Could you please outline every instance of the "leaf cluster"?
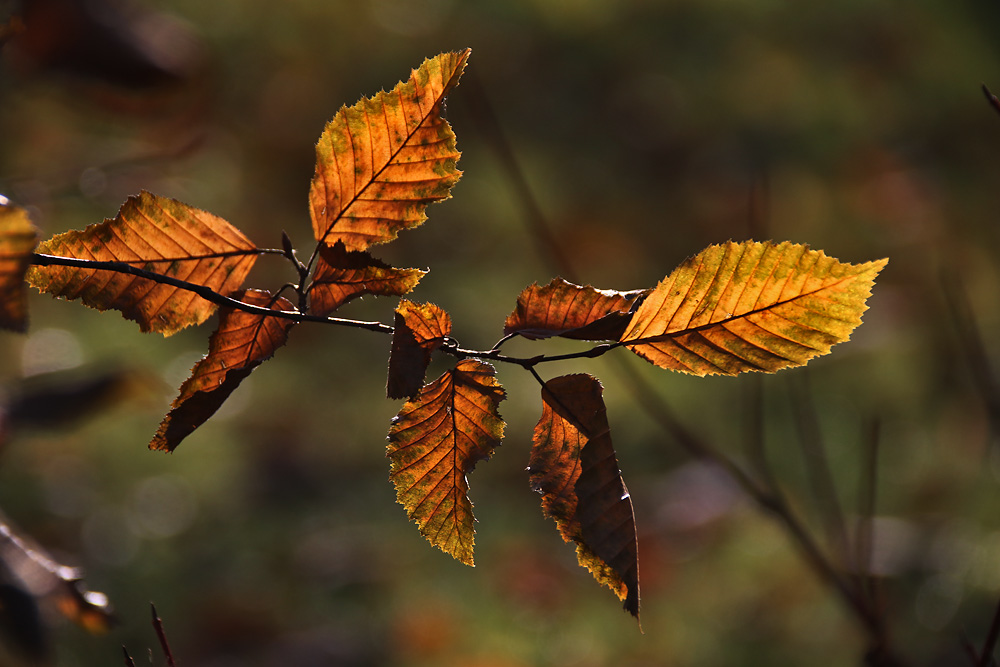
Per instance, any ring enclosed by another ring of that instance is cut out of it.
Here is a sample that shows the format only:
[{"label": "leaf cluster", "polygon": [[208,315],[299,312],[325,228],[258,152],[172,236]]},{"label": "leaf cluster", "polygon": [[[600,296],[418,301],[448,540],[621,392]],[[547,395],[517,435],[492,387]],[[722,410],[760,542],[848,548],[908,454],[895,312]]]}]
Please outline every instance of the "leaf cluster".
[{"label": "leaf cluster", "polygon": [[[0,208],[0,325],[17,331],[26,329],[25,281],[39,290],[101,310],[115,309],[143,330],[169,335],[219,314],[205,357],[195,365],[148,446],[170,453],[217,411],[240,383],[287,342],[291,329],[304,321],[363,328],[392,336],[387,383],[388,398],[407,399],[390,426],[386,451],[398,501],[431,544],[472,566],[475,529],[468,479],[478,462],[491,458],[506,434],[499,406],[506,396],[492,363],[520,365],[539,382],[541,410],[529,458],[529,481],[563,538],[576,546],[578,561],[615,594],[634,617],[639,615],[638,547],[631,499],[619,468],[599,379],[580,373],[543,380],[536,368],[550,361],[595,357],[622,347],[661,368],[697,375],[769,372],[802,365],[847,339],[860,323],[875,278],[887,260],[850,265],[800,244],[746,241],[716,244],[691,257],[652,288],[630,291],[602,290],[557,279],[523,289],[503,326],[503,337],[489,350],[466,350],[452,336],[451,316],[437,305],[400,299],[391,325],[336,317],[341,306],[362,295],[403,297],[415,288],[427,271],[389,266],[370,251],[425,221],[427,205],[449,198],[460,177],[455,136],[443,113],[446,96],[458,83],[470,54],[468,50],[429,58],[393,89],[339,110],[320,135],[308,201],[315,246],[304,261],[283,232],[279,249],[260,248],[226,220],[178,201],[144,192],[127,200],[114,218],[37,243],[37,234],[23,210],[6,203]],[[502,344],[516,336],[537,341],[557,336],[596,343],[579,353],[521,358],[503,354]],[[244,288],[244,282],[259,256],[281,257],[292,265],[298,281],[273,291]],[[435,352],[455,357],[455,366],[433,381],[424,377]]]}]

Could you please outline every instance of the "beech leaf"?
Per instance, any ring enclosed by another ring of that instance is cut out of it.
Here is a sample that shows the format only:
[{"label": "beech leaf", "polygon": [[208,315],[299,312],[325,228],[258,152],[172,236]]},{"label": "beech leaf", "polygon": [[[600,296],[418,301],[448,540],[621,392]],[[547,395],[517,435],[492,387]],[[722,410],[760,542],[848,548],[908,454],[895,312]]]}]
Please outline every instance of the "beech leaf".
[{"label": "beech leaf", "polygon": [[576,544],[578,562],[590,570],[598,582],[609,587],[624,603],[624,608],[638,619],[639,612],[639,589],[637,555],[637,539],[631,500],[621,476],[611,438],[600,382],[590,375],[579,374],[558,377],[546,382],[542,390],[543,412],[533,434],[533,444],[528,467],[532,489],[542,494],[542,506],[546,515],[554,519],[564,540]]},{"label": "beech leaf", "polygon": [[397,269],[384,263],[365,252],[346,250],[342,242],[338,242],[333,246],[325,246],[321,249],[312,283],[309,288],[310,298],[310,313],[319,316],[327,316],[349,300],[368,294],[384,296],[401,296],[410,292],[427,272],[419,269]]},{"label": "beech leaf", "polygon": [[[247,376],[287,341],[288,332],[295,324],[294,320],[250,313],[227,307],[220,309],[220,324],[209,340],[209,353],[194,366],[190,377],[182,384],[178,395],[149,445],[149,449],[173,451],[181,441],[211,417]],[[266,307],[278,311],[294,311],[292,304],[283,298],[274,299],[268,291],[248,290],[232,297],[252,305]]]},{"label": "beech leaf", "polygon": [[426,218],[424,210],[429,203],[449,198],[450,191],[461,175],[456,166],[459,157],[454,134],[442,114],[445,96],[458,82],[470,53],[468,49],[462,52],[444,53],[427,60],[389,93],[381,92],[372,98],[364,98],[352,107],[343,107],[327,125],[316,146],[317,161],[310,189],[310,209],[315,238],[326,246],[341,241],[347,250],[358,251],[393,240],[400,230],[419,226]]},{"label": "beech leaf", "polygon": [[394,330],[389,360],[389,368],[387,384],[387,398],[401,398],[413,396],[420,390],[424,383],[425,374],[433,352],[440,347],[451,331],[451,320],[447,312],[434,304],[418,304],[403,298],[395,312]]},{"label": "beech leaf", "polygon": [[7,199],[0,195],[0,328],[21,332],[27,330],[27,292],[24,280],[29,267],[31,254],[38,242],[38,232],[24,209],[9,204]]},{"label": "beech leaf", "polygon": [[[239,289],[256,260],[257,249],[239,230],[221,218],[178,201],[144,192],[128,198],[115,218],[88,227],[82,231],[71,231],[58,235],[39,245],[37,252],[71,258],[122,263],[205,287],[225,296]],[[32,267],[27,274],[28,282],[41,291],[72,300],[79,298],[86,305],[100,310],[119,309],[124,317],[138,322],[143,332],[155,331],[168,336],[187,326],[201,324],[215,311],[216,305],[185,289],[114,271],[53,265]]]},{"label": "beech leaf", "polygon": [[581,340],[619,340],[631,318],[631,312],[651,290],[641,290],[626,292],[607,290],[599,290],[593,287],[577,285],[556,277],[545,287],[534,284],[525,289],[518,297],[515,309],[506,319],[504,331],[505,335],[516,333],[528,339],[538,339],[556,336]]},{"label": "beech leaf", "polygon": [[390,477],[396,489],[398,502],[406,508],[407,513],[430,543],[467,565],[473,566],[474,521],[467,477],[478,462],[489,458],[503,437],[504,423],[498,412],[498,405],[505,397],[504,391],[497,381],[493,367],[478,360],[468,359],[459,362],[456,367],[422,389],[418,395],[406,403],[394,419],[388,438],[387,455],[391,461]]},{"label": "beech leaf", "polygon": [[889,260],[885,259],[859,264],[844,263],[798,243],[749,242],[714,245],[688,260],[662,281],[638,308],[620,341],[638,355],[663,368],[702,376],[710,374],[734,375],[746,371],[773,372],[783,368],[803,365],[814,357],[828,353],[833,345],[847,340],[860,322],[876,276]]}]

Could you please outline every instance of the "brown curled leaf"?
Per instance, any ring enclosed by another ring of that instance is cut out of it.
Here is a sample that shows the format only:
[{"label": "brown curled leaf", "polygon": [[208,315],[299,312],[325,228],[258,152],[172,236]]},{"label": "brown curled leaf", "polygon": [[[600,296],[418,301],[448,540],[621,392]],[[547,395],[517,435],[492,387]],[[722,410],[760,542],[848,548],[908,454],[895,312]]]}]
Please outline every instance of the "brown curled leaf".
[{"label": "brown curled leaf", "polygon": [[618,340],[624,332],[635,308],[651,290],[639,290],[628,292],[597,289],[593,287],[577,285],[556,277],[546,286],[534,284],[526,288],[518,297],[515,309],[506,319],[504,331],[505,335],[516,333],[526,338],[538,339],[556,336],[581,340]]},{"label": "brown curled leaf", "polygon": [[403,299],[395,311],[395,321],[390,354],[387,387],[387,398],[401,398],[413,396],[420,390],[424,383],[425,374],[433,352],[440,347],[451,331],[451,320],[447,312],[434,304],[419,304]]},{"label": "brown curled leaf", "polygon": [[383,296],[401,296],[410,292],[427,272],[419,269],[397,269],[384,263],[365,252],[346,250],[343,243],[339,242],[333,246],[322,246],[310,290],[310,314],[321,316],[328,315],[350,300],[368,294]]},{"label": "brown curled leaf", "polygon": [[589,569],[598,582],[609,587],[623,602],[625,610],[637,618],[639,614],[639,590],[636,531],[631,500],[621,476],[610,434],[600,381],[590,375],[578,374],[558,377],[546,382],[542,390],[543,412],[533,434],[533,445],[528,468],[532,488],[542,494],[542,506],[546,515],[554,518],[564,541],[576,543],[578,563]]},{"label": "brown curled leaf", "polygon": [[[173,451],[181,441],[211,417],[246,377],[287,341],[288,331],[296,324],[293,320],[249,313],[228,307],[220,310],[219,326],[210,338],[208,354],[193,367],[191,375],[181,386],[179,394],[149,445],[149,449]],[[294,311],[294,307],[284,298],[274,299],[266,290],[248,290],[233,297],[246,303],[279,311]]]}]

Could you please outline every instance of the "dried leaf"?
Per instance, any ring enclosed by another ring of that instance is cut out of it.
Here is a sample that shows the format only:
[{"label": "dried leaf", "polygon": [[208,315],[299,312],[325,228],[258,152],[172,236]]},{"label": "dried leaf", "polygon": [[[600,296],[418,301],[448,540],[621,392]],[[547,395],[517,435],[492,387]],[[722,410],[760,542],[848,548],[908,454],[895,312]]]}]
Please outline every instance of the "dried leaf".
[{"label": "dried leaf", "polygon": [[634,309],[651,290],[641,290],[626,292],[607,290],[599,290],[590,286],[579,286],[557,277],[544,287],[534,284],[525,289],[518,297],[515,310],[506,318],[504,334],[517,333],[525,338],[537,339],[555,336],[583,340],[618,340],[624,332]]},{"label": "dried leaf", "polygon": [[387,385],[387,397],[392,398],[401,398],[413,396],[420,390],[424,383],[425,374],[433,352],[440,347],[451,331],[451,320],[447,312],[434,304],[419,304],[403,299],[395,311],[395,323],[389,360],[389,369]]},{"label": "dried leaf", "polygon": [[[222,308],[219,325],[210,338],[208,354],[193,367],[191,376],[181,385],[179,394],[150,444],[149,449],[173,451],[181,441],[211,417],[247,376],[287,341],[288,331],[296,324],[293,320],[249,313],[231,308]],[[294,307],[284,298],[274,299],[266,290],[249,290],[234,297],[246,303],[279,311],[294,311]]]},{"label": "dried leaf", "polygon": [[[175,200],[144,192],[137,196],[129,197],[116,217],[86,228],[58,235],[40,245],[36,252],[79,259],[117,262],[205,287],[225,296],[239,288],[256,260],[257,249],[240,231],[223,219]],[[185,289],[114,271],[52,265],[32,267],[27,276],[29,282],[41,291],[72,300],[80,298],[84,304],[99,310],[118,309],[128,319],[137,321],[144,332],[155,331],[167,336],[185,327],[202,323],[215,311],[216,305]]]},{"label": "dried leaf", "polygon": [[506,395],[496,379],[493,367],[477,360],[468,359],[459,362],[456,367],[425,387],[416,397],[406,403],[396,417],[390,430],[387,455],[391,460],[391,479],[395,486],[398,500],[429,542],[467,565],[473,566],[474,521],[467,477],[478,461],[488,459],[503,437],[504,423],[496,408]]},{"label": "dried leaf", "polygon": [[40,546],[27,537],[18,534],[7,521],[6,517],[0,514],[0,565],[20,582],[27,593],[37,599],[50,599],[63,615],[92,633],[99,634],[109,631],[115,622],[107,595],[86,589],[80,570],[59,563]]},{"label": "dried leaf", "polygon": [[390,93],[380,92],[373,98],[364,98],[351,108],[343,107],[326,127],[316,146],[317,162],[310,190],[311,214],[315,238],[326,245],[342,242],[347,250],[358,251],[393,240],[400,230],[419,226],[426,218],[424,210],[429,203],[446,199],[461,174],[456,168],[458,157],[454,134],[442,115],[445,96],[458,82],[470,53],[466,51],[458,53],[444,53],[425,61],[405,83],[399,83]]},{"label": "dried leaf", "polygon": [[38,232],[24,209],[9,204],[7,199],[0,195],[0,328],[21,332],[27,330],[27,292],[24,279],[29,266],[31,254],[38,242]]},{"label": "dried leaf", "polygon": [[826,354],[834,344],[848,340],[853,330],[859,325],[876,275],[888,263],[886,259],[855,265],[841,262],[807,246],[789,243],[731,242],[712,246],[687,261],[666,277],[638,308],[621,341],[636,354],[663,368],[699,375],[716,374],[734,375],[748,370],[773,372],[786,367],[803,365],[816,356]]},{"label": "dried leaf", "polygon": [[366,294],[385,296],[401,296],[410,292],[427,272],[419,269],[399,269],[389,266],[365,252],[347,251],[342,243],[338,242],[333,246],[322,247],[310,289],[310,314],[322,316],[328,315],[350,300]]},{"label": "dried leaf", "polygon": [[609,587],[624,603],[624,608],[638,618],[639,610],[639,593],[636,532],[632,504],[621,476],[611,438],[600,382],[592,376],[580,374],[558,377],[546,382],[542,390],[543,412],[533,434],[533,446],[528,467],[531,487],[541,494],[544,513],[554,519],[564,540],[576,543],[578,562],[590,570],[597,581]]}]

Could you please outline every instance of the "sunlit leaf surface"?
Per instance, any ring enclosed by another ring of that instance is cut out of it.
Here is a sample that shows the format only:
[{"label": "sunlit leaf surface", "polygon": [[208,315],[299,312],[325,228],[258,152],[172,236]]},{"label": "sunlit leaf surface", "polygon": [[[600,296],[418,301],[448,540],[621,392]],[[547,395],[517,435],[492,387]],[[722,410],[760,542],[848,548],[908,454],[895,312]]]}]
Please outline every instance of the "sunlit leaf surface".
[{"label": "sunlit leaf surface", "polygon": [[342,242],[347,250],[357,251],[395,239],[399,231],[420,225],[426,218],[424,210],[429,203],[446,199],[461,175],[456,166],[459,156],[453,132],[442,114],[442,106],[446,95],[458,82],[470,53],[466,52],[444,53],[427,60],[412,73],[408,81],[399,83],[391,92],[381,92],[372,98],[364,98],[352,107],[343,107],[327,125],[316,146],[317,163],[310,190],[311,215],[315,239],[327,245]]},{"label": "sunlit leaf surface", "polygon": [[842,262],[798,243],[749,242],[714,245],[688,260],[662,281],[638,308],[621,340],[635,353],[662,368],[699,375],[718,374],[734,375],[746,371],[772,372],[786,367],[803,365],[812,358],[829,352],[833,345],[847,340],[860,323],[875,277],[888,261],[884,259],[856,265]]},{"label": "sunlit leaf surface", "polygon": [[467,477],[478,461],[489,458],[503,437],[504,423],[496,408],[506,395],[496,379],[493,367],[477,360],[468,359],[459,362],[456,367],[422,389],[418,395],[406,403],[396,417],[390,430],[387,454],[391,461],[390,477],[396,488],[398,502],[406,508],[407,513],[430,543],[468,565],[473,565],[474,521]]},{"label": "sunlit leaf surface", "polygon": [[333,246],[324,246],[321,250],[310,290],[310,314],[322,316],[328,315],[350,300],[368,294],[383,296],[399,296],[409,293],[427,272],[419,269],[399,269],[389,266],[365,252],[346,250],[340,242]]},{"label": "sunlit leaf surface", "polygon": [[[116,217],[78,231],[65,232],[40,244],[36,252],[79,259],[125,263],[138,268],[209,288],[222,295],[228,295],[240,287],[256,260],[256,247],[240,231],[223,219],[175,200],[143,192],[126,200]],[[216,310],[216,305],[185,289],[114,271],[62,266],[33,266],[27,274],[28,282],[41,291],[69,299],[81,299],[84,304],[99,310],[119,309],[125,318],[138,322],[142,331],[170,335],[185,327],[202,323]]]}]

